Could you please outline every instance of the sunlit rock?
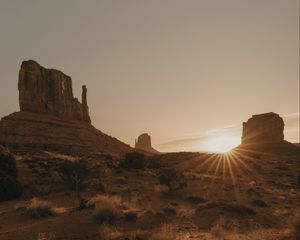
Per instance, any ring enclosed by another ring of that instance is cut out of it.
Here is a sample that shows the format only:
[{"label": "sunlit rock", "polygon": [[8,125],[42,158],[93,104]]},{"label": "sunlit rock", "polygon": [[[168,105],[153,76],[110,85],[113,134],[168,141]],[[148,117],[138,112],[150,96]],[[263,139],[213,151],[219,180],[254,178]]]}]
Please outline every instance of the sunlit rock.
[{"label": "sunlit rock", "polygon": [[145,133],[143,134],[141,134],[135,141],[135,149],[140,150],[147,152],[154,153],[158,153],[158,151],[153,148],[151,144],[151,138],[149,134]]},{"label": "sunlit rock", "polygon": [[283,153],[290,152],[299,151],[300,148],[291,143],[284,140],[284,122],[282,118],[276,113],[272,112],[268,113],[253,115],[248,121],[243,123],[242,144],[237,148],[242,149],[251,149],[251,151],[260,152],[274,152]]},{"label": "sunlit rock", "polygon": [[244,144],[251,143],[255,143],[278,142],[282,142],[284,139],[284,122],[282,118],[278,114],[272,112],[263,114],[253,115],[248,121],[243,123],[243,128],[242,143]]},{"label": "sunlit rock", "polygon": [[22,62],[22,64],[19,73],[19,81],[18,85],[20,110],[35,113],[47,113],[61,118],[74,120],[78,120],[91,123],[87,103],[87,88],[83,85],[82,94],[82,103],[79,102],[77,98],[74,98],[72,88],[72,79],[60,71],[53,69],[47,69],[41,66],[36,62],[32,60]]},{"label": "sunlit rock", "polygon": [[86,86],[82,86],[82,102],[80,103],[73,95],[71,78],[60,71],[52,69],[46,69],[34,61],[30,60],[22,63],[19,73],[19,80],[18,84],[20,112],[16,112],[2,118],[0,122],[0,143],[14,151],[22,151],[43,150],[67,153],[96,152],[100,153],[122,155],[132,150],[129,145],[125,144],[117,139],[103,133],[91,125],[87,100],[87,90]]}]

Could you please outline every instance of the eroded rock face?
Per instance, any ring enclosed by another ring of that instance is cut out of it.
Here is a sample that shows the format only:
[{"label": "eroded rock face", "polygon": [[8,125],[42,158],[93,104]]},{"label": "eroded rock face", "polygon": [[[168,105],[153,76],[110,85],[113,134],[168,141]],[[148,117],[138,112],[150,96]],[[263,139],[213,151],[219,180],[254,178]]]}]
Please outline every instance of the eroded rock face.
[{"label": "eroded rock face", "polygon": [[20,112],[16,112],[2,118],[0,122],[0,144],[9,148],[13,151],[30,152],[30,151],[43,150],[52,151],[70,154],[92,153],[94,152],[103,154],[122,155],[132,150],[130,146],[113,137],[109,136],[93,127],[90,120],[87,102],[87,90],[86,86],[82,86],[82,103],[73,97],[72,86],[72,82],[70,77],[57,70],[47,69],[35,62],[31,60],[23,62],[19,74],[19,96]]},{"label": "eroded rock face", "polygon": [[242,144],[248,144],[271,143],[276,143],[284,141],[284,122],[282,118],[276,113],[271,112],[262,114],[254,115],[248,121],[243,123],[243,127]]},{"label": "eroded rock face", "polygon": [[149,135],[146,133],[142,134],[141,134],[135,142],[135,149],[144,151],[152,153],[158,153],[158,151],[153,148],[152,149],[151,143],[151,139],[150,135]]},{"label": "eroded rock face", "polygon": [[83,85],[82,96],[82,104],[73,96],[72,85],[72,79],[60,71],[52,69],[47,69],[41,66],[36,62],[32,60],[22,62],[22,64],[19,73],[19,82],[18,82],[20,110],[29,112],[50,114],[64,119],[77,120],[91,123],[87,103],[87,88]]}]

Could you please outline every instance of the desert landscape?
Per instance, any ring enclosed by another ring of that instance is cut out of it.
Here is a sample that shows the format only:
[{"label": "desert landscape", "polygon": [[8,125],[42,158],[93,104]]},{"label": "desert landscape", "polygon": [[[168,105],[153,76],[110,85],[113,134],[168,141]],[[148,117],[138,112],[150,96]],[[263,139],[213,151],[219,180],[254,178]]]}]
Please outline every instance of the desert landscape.
[{"label": "desert landscape", "polygon": [[19,73],[19,91],[20,111],[2,118],[0,122],[0,141],[1,145],[0,164],[1,169],[0,190],[0,240],[33,240],[102,239],[106,240],[137,239],[167,240],[198,239],[299,239],[299,206],[300,202],[299,173],[300,147],[284,140],[284,120],[277,114],[273,112],[255,115],[243,124],[243,132],[240,145],[224,153],[204,153],[190,152],[160,153],[151,146],[151,137],[146,133],[138,137],[134,148],[101,132],[92,126],[88,113],[87,88],[83,87],[81,103],[73,97],[71,78],[59,71],[42,67],[37,62],[30,60],[22,63]]},{"label": "desert landscape", "polygon": [[0,0],[0,240],[300,240],[300,106],[299,77],[299,0],[47,0]]}]

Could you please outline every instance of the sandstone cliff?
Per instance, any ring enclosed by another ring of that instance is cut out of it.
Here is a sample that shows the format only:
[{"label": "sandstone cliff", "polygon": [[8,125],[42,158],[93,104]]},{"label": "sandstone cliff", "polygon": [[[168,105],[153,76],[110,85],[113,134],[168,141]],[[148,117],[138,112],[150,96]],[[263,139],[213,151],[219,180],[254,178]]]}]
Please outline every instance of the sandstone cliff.
[{"label": "sandstone cliff", "polygon": [[82,104],[73,96],[72,85],[72,79],[60,71],[52,69],[47,69],[41,66],[36,61],[29,60],[22,63],[19,73],[19,82],[18,82],[20,110],[23,111],[38,113],[46,113],[65,119],[77,120],[91,123],[87,103],[87,90],[86,86],[82,86]]},{"label": "sandstone cliff", "polygon": [[87,103],[87,88],[83,85],[82,92],[82,103],[73,97],[71,78],[58,70],[48,69],[44,68],[34,61],[30,60],[22,63],[19,75],[19,96],[20,112],[16,112],[7,116],[2,118],[0,122],[0,143],[16,151],[44,150],[75,154],[79,152],[97,152],[121,155],[131,150],[130,146],[118,140],[103,133],[92,126],[89,115],[89,111]]}]

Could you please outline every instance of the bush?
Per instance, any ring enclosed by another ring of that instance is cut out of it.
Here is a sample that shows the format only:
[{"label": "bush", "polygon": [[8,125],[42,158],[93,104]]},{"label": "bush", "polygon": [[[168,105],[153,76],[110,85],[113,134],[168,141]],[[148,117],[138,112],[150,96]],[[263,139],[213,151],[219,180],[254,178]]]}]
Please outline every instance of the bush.
[{"label": "bush", "polygon": [[181,173],[175,171],[175,170],[168,168],[162,168],[158,176],[159,183],[162,185],[165,185],[169,187],[170,191],[178,190],[179,189],[186,186],[186,183],[184,177]]},{"label": "bush", "polygon": [[133,222],[137,220],[138,218],[138,217],[137,213],[133,212],[134,211],[130,211],[125,213],[124,213],[123,217],[125,221]]},{"label": "bush", "polygon": [[105,193],[106,191],[106,186],[98,179],[92,179],[86,182],[87,187],[88,186],[92,189],[98,192]]},{"label": "bush", "polygon": [[51,204],[47,201],[40,200],[36,198],[33,198],[25,207],[26,211],[25,209],[24,215],[37,219],[41,218],[45,218],[47,217],[56,215],[56,213],[54,209],[53,208],[52,204]]},{"label": "bush", "polygon": [[163,211],[165,215],[165,216],[169,217],[173,217],[176,216],[177,212],[177,210],[175,208],[171,207],[167,207],[163,209]]},{"label": "bush", "polygon": [[136,152],[134,152],[126,154],[124,159],[121,164],[122,167],[128,169],[143,169],[148,166],[147,165],[148,163],[147,158],[144,154]]},{"label": "bush", "polygon": [[18,180],[16,178],[3,174],[3,176],[1,170],[0,172],[0,201],[4,201],[14,199],[20,197],[22,194],[22,187]]},{"label": "bush", "polygon": [[20,183],[17,178],[18,174],[16,166],[16,162],[14,157],[9,151],[9,150],[1,146],[0,147],[0,201],[4,201],[13,199],[21,196],[22,192],[22,188]]},{"label": "bush", "polygon": [[209,202],[202,204],[200,204],[196,210],[197,213],[201,213],[206,210],[212,209],[218,211],[216,210],[221,210],[222,212],[226,212],[232,214],[240,215],[241,216],[250,215],[254,215],[255,213],[255,211],[253,209],[243,205],[234,203],[229,203],[221,201],[212,201],[214,202]]},{"label": "bush", "polygon": [[197,204],[206,202],[206,200],[201,197],[197,196],[190,196],[188,197],[184,200],[192,204]]},{"label": "bush", "polygon": [[266,202],[262,200],[258,199],[254,199],[252,202],[253,205],[260,207],[267,207],[268,206]]},{"label": "bush", "polygon": [[0,170],[2,174],[5,174],[15,178],[17,178],[18,175],[16,166],[16,162],[13,156],[8,149],[3,147],[0,144]]},{"label": "bush", "polygon": [[121,208],[121,200],[120,198],[115,196],[102,195],[98,195],[94,197],[88,202],[88,205],[96,207],[95,208],[94,215],[96,219],[97,220],[102,223],[106,222],[104,223],[112,224],[117,220],[119,219],[122,213]]},{"label": "bush", "polygon": [[148,163],[148,167],[152,169],[160,169],[164,167],[164,165],[161,160],[162,160],[160,156],[158,155],[153,155],[155,156],[150,156],[149,159]]},{"label": "bush", "polygon": [[300,239],[300,221],[297,222],[299,223],[296,223],[294,227],[293,234],[294,239]]}]

